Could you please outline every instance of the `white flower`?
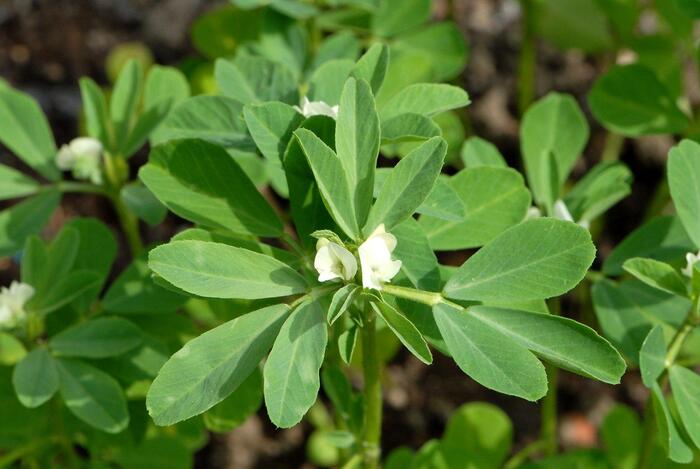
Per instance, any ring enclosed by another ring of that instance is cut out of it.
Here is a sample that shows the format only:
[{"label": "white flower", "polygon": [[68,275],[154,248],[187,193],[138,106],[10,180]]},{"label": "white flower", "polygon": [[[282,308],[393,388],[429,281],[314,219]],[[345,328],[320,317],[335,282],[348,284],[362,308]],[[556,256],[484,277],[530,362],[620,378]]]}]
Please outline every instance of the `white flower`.
[{"label": "white flower", "polygon": [[696,262],[700,259],[700,252],[694,254],[689,252],[686,255],[687,266],[680,272],[689,277],[692,278],[693,272],[693,267]]},{"label": "white flower", "polygon": [[574,220],[572,216],[562,199],[558,199],[553,206],[553,214],[554,218],[573,222]]},{"label": "white flower", "polygon": [[536,206],[532,206],[527,210],[525,218],[527,220],[541,217],[542,213],[540,209]]},{"label": "white flower", "polygon": [[380,224],[363,244],[358,249],[361,264],[363,287],[381,290],[382,284],[391,280],[400,270],[402,263],[398,260],[392,260],[391,255],[395,248],[397,243],[396,236],[386,232],[384,224]]},{"label": "white flower", "polygon": [[[575,221],[568,208],[562,199],[558,199],[553,206],[553,214],[554,218],[572,222],[576,222]],[[590,225],[589,220],[582,219],[577,222],[577,224],[586,229],[589,229]]]},{"label": "white flower", "polygon": [[69,144],[62,145],[56,156],[56,162],[58,167],[63,171],[71,170],[74,177],[78,179],[85,179],[89,180],[95,184],[101,184],[102,180],[101,164],[103,148],[101,143],[96,139],[88,137],[81,137],[73,139]]},{"label": "white flower", "polygon": [[337,119],[339,105],[331,106],[322,101],[311,101],[306,97],[303,96],[301,106],[293,106],[297,111],[307,117],[322,115],[328,116],[334,119]]},{"label": "white flower", "polygon": [[353,279],[357,272],[357,261],[351,252],[344,247],[337,244],[326,239],[319,239],[317,243],[317,252],[314,261],[314,266],[319,274],[318,281],[323,282],[339,278],[347,281]]},{"label": "white flower", "polygon": [[0,329],[5,328],[10,328],[14,327],[24,319],[26,315],[24,308],[25,303],[34,295],[35,291],[33,287],[24,283],[13,281],[9,287],[2,287],[0,290]]}]

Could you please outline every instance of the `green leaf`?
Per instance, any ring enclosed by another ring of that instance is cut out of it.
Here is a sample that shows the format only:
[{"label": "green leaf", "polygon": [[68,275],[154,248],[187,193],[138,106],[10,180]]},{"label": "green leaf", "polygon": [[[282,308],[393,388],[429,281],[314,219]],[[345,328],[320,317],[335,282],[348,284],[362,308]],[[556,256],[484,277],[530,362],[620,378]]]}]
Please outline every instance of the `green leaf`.
[{"label": "green leaf", "polygon": [[360,58],[351,73],[352,76],[359,80],[363,80],[369,84],[373,93],[377,94],[384,81],[389,61],[389,50],[387,46],[378,42],[372,45]]},{"label": "green leaf", "polygon": [[84,77],[79,80],[80,91],[83,103],[83,112],[85,117],[87,130],[89,136],[98,140],[109,150],[114,151],[114,131],[108,110],[105,96],[102,90],[91,78]]},{"label": "green leaf", "polygon": [[294,132],[296,139],[307,159],[309,165],[314,175],[316,183],[326,205],[335,222],[340,226],[347,235],[354,239],[359,239],[360,232],[351,189],[352,185],[341,161],[329,147],[311,131],[304,129],[299,129]]},{"label": "green leaf", "polygon": [[289,105],[277,102],[270,102],[259,105],[248,105],[244,107],[245,120],[249,131],[261,153],[270,161],[281,162],[286,148],[294,132],[305,118]]},{"label": "green leaf", "polygon": [[418,67],[414,68],[415,72],[410,78],[412,83],[449,81],[459,76],[467,62],[467,48],[463,34],[455,23],[446,21],[430,24],[425,27],[404,33],[393,41],[391,47],[392,63],[403,61]]},{"label": "green leaf", "polygon": [[331,106],[336,105],[339,103],[343,88],[345,82],[350,75],[355,66],[355,62],[351,60],[341,59],[336,60],[330,60],[324,63],[315,70],[309,81],[309,90],[307,95],[311,101],[322,101]]},{"label": "green leaf", "polygon": [[37,182],[18,171],[8,166],[0,165],[0,201],[30,195],[36,193],[40,187]]},{"label": "green leaf", "polygon": [[565,181],[584,148],[589,136],[589,128],[585,117],[573,97],[557,93],[550,93],[529,108],[523,118],[521,129],[521,149],[529,184],[537,202],[549,207],[556,198],[557,194],[552,194],[550,188],[553,180],[559,185]]},{"label": "green leaf", "polygon": [[151,270],[149,269],[144,255],[134,260],[117,278],[111,285],[103,297],[101,304],[105,311],[122,314],[152,314],[173,312],[185,302],[186,297],[172,292],[161,287],[154,283]]},{"label": "green leaf", "polygon": [[129,416],[125,397],[119,385],[113,378],[94,367],[78,360],[66,359],[56,359],[60,380],[60,393],[68,409],[79,419],[92,426],[108,433],[118,433],[128,426]]},{"label": "green leaf", "polygon": [[288,305],[280,304],[260,309],[237,318],[208,331],[189,342],[171,357],[161,369],[148,392],[146,403],[149,413],[157,425],[170,425],[202,413],[220,402],[239,387],[256,368],[261,360],[269,350],[289,312]]},{"label": "green leaf", "polygon": [[13,371],[12,380],[15,391],[19,400],[25,407],[32,408],[38,407],[46,402],[58,391],[59,385],[59,376],[56,362],[44,346],[34,349],[21,360],[16,366]]},{"label": "green leaf", "polygon": [[430,17],[431,9],[431,4],[430,0],[382,0],[379,4],[379,8],[372,17],[372,29],[375,34],[381,37],[390,37],[402,32],[407,31],[428,21]]},{"label": "green leaf", "polygon": [[167,214],[167,209],[153,194],[150,190],[139,181],[137,181],[123,186],[120,192],[120,196],[126,207],[138,217],[152,226],[156,226],[163,222]]},{"label": "green leaf", "polygon": [[400,312],[388,304],[381,301],[372,301],[371,304],[374,310],[382,319],[410,352],[421,361],[427,364],[431,364],[433,360],[432,354],[425,340],[412,322],[408,319]]},{"label": "green leaf", "polygon": [[243,105],[236,100],[222,96],[196,96],[185,100],[173,109],[151,137],[151,144],[156,145],[170,140],[192,138],[200,138],[228,149],[234,149],[242,151],[255,151],[254,143],[248,134],[242,117]]},{"label": "green leaf", "polygon": [[297,424],[316,400],[320,385],[319,372],[324,356],[328,338],[326,322],[320,304],[316,301],[306,301],[296,308],[285,322],[276,339],[264,368],[264,392],[266,407],[271,421],[278,427],[289,428]]},{"label": "green leaf", "polygon": [[39,233],[50,217],[54,210],[58,206],[61,196],[58,191],[46,191],[0,212],[0,258],[11,255],[21,249],[27,237]]},{"label": "green leaf", "polygon": [[612,467],[623,469],[636,469],[639,457],[639,450],[642,439],[642,429],[637,412],[633,409],[621,404],[615,404],[605,417],[600,429],[606,455],[610,462]]},{"label": "green leaf", "polygon": [[413,113],[430,117],[447,111],[464,107],[470,104],[469,96],[463,89],[447,84],[421,83],[408,86],[393,96],[381,109],[380,116],[384,120],[406,113]]},{"label": "green leaf", "polygon": [[538,400],[547,393],[547,380],[544,367],[536,357],[524,347],[514,342],[496,330],[486,325],[463,309],[441,303],[435,306],[433,310],[438,327],[450,353],[460,369],[482,385],[502,393],[516,396],[532,401]]},{"label": "green leaf", "polygon": [[697,215],[700,210],[700,144],[685,138],[681,143],[670,149],[667,166],[669,187],[674,204],[679,217],[688,235],[694,242],[696,247],[700,247],[700,221]]},{"label": "green leaf", "polygon": [[28,95],[13,89],[8,86],[0,86],[0,128],[0,141],[9,149],[28,165],[47,178],[54,181],[60,179],[60,173],[54,162],[57,151],[55,142],[45,115],[35,100]]},{"label": "green leaf", "polygon": [[[613,48],[614,42],[606,16],[603,10],[599,7],[599,3],[608,3],[594,0],[542,0],[533,5],[533,17],[538,32],[545,39],[561,49],[580,49],[585,52],[599,52]],[[585,17],[585,21],[581,20]]]},{"label": "green leaf", "polygon": [[[434,250],[453,250],[479,247],[489,242],[508,228],[523,220],[530,205],[530,195],[520,174],[511,168],[478,167],[463,170],[449,179],[448,186],[457,194],[463,208],[463,218],[458,221],[439,219],[429,216],[422,216],[419,221]],[[439,200],[445,200],[446,194]],[[426,202],[431,203],[431,196]]]},{"label": "green leaf", "polygon": [[91,303],[96,300],[109,274],[117,253],[117,243],[112,230],[94,218],[74,218],[64,226],[77,230],[80,236],[80,241],[72,270],[83,270],[91,272],[95,275],[96,281],[93,287],[88,289],[71,303],[75,310],[82,310],[87,311]]},{"label": "green leaf", "polygon": [[[190,228],[176,234],[170,241],[189,240],[207,241],[221,243],[245,249],[269,256],[281,261],[291,266],[299,264],[300,260],[297,254],[291,252],[285,249],[272,246],[244,236],[240,237],[227,233],[216,231],[208,231],[201,228]],[[146,276],[150,271],[146,265],[143,275]]]},{"label": "green leaf", "polygon": [[595,256],[595,248],[587,230],[569,222],[548,218],[541,218],[526,221],[507,230],[484,247],[466,261],[448,281],[443,291],[446,296],[451,298],[476,301],[518,301],[548,298],[560,295],[572,289],[584,276]]},{"label": "green leaf", "polygon": [[228,397],[204,413],[204,422],[207,428],[211,431],[219,433],[225,433],[231,431],[246,421],[248,417],[256,413],[262,405],[263,399],[263,384],[262,373],[258,370],[254,370]]},{"label": "green leaf", "polygon": [[371,233],[379,224],[384,223],[387,230],[391,230],[396,225],[411,216],[414,212],[423,202],[431,191],[442,167],[447,147],[445,141],[438,137],[434,137],[421,145],[399,161],[387,178],[371,210],[363,231],[367,234]]},{"label": "green leaf", "polygon": [[139,346],[143,342],[142,334],[139,328],[127,320],[116,317],[101,317],[67,328],[49,340],[49,346],[53,353],[63,356],[93,358],[104,358],[123,354]]},{"label": "green leaf", "polygon": [[650,328],[657,324],[663,327],[666,338],[669,340],[683,321],[691,305],[689,300],[651,288],[636,280],[625,281],[618,284],[609,280],[605,279],[594,284],[592,290],[593,303],[598,321],[605,335],[632,363],[636,363],[639,358],[639,350]]},{"label": "green leaf", "polygon": [[[269,60],[276,64],[282,64],[292,73],[293,81],[284,85],[296,89],[309,55],[307,30],[302,24],[268,9],[263,11],[262,20],[262,30],[259,39],[245,45],[245,52],[234,58],[234,62],[238,62],[239,58],[245,56],[258,56]],[[286,0],[273,0],[278,4]],[[297,98],[295,94],[294,100],[296,105]],[[254,81],[257,75],[252,75]],[[252,73],[259,73],[253,69]]]},{"label": "green leaf", "polygon": [[479,137],[474,136],[465,141],[461,149],[461,158],[466,168],[473,168],[481,166],[508,167],[504,158],[496,146],[489,142]]},{"label": "green leaf", "polygon": [[341,333],[338,339],[338,347],[340,356],[344,363],[351,364],[354,351],[357,343],[358,329],[355,325]]},{"label": "green leaf", "polygon": [[143,104],[145,110],[168,103],[170,105],[174,105],[179,103],[190,97],[191,92],[189,83],[183,73],[173,67],[154,65],[149,68],[145,83]]},{"label": "green leaf", "polygon": [[[351,31],[340,31],[324,39],[318,48],[312,62],[310,69],[315,71],[321,66],[330,61],[342,60],[354,63],[358,58],[360,51],[360,46],[358,38]],[[344,83],[347,74],[342,81]]]},{"label": "green leaf", "polygon": [[257,38],[260,33],[262,16],[260,11],[245,11],[228,5],[213,9],[198,17],[192,26],[191,33],[193,46],[205,56],[211,59],[224,56],[231,56],[239,46]]},{"label": "green leaf", "polygon": [[12,366],[19,362],[26,356],[27,352],[22,342],[9,333],[0,331],[0,365],[7,366]]},{"label": "green leaf", "polygon": [[397,237],[397,244],[393,253],[394,257],[402,261],[401,271],[415,287],[422,290],[433,291],[439,290],[441,284],[438,261],[425,235],[418,224],[414,219],[410,218],[393,228],[392,233]]},{"label": "green leaf", "polygon": [[434,137],[439,137],[441,133],[440,127],[431,119],[422,115],[413,113],[405,113],[390,118],[382,122],[381,129],[382,145],[424,140]]},{"label": "green leaf", "polygon": [[440,442],[440,452],[449,467],[492,468],[502,467],[511,450],[513,435],[513,425],[507,415],[495,405],[483,402],[472,402],[461,406],[452,413]]},{"label": "green leaf", "polygon": [[628,136],[682,132],[688,125],[688,117],[678,109],[670,93],[649,68],[638,64],[614,66],[596,81],[588,96],[588,101],[593,115],[609,130]]},{"label": "green leaf", "polygon": [[652,219],[629,234],[622,242],[618,244],[608,256],[603,264],[603,273],[613,276],[623,274],[623,263],[628,259],[635,257],[650,258],[665,262],[681,261],[685,262],[685,254],[696,249],[694,244],[688,237],[679,219],[674,216],[663,216]]},{"label": "green leaf", "polygon": [[[461,221],[465,216],[465,208],[458,193],[449,185],[446,178],[441,177],[436,180],[435,185],[423,203],[416,211],[421,214],[442,220],[453,221]],[[377,174],[381,174],[378,170]]]},{"label": "green leaf", "polygon": [[359,286],[352,284],[348,284],[337,290],[333,295],[327,314],[327,320],[330,325],[333,325],[337,319],[341,317],[343,313],[345,313],[356,297],[361,291]]},{"label": "green leaf", "polygon": [[271,101],[280,101],[290,104],[296,104],[298,98],[296,81],[291,71],[284,65],[261,57],[239,56],[234,60],[218,59],[215,64],[215,76],[221,93],[244,104],[256,104]]},{"label": "green leaf", "polygon": [[591,221],[606,211],[620,200],[628,195],[631,191],[632,173],[623,163],[615,162],[599,163],[593,168],[567,193],[563,199],[574,220],[584,221]]},{"label": "green leaf", "polygon": [[646,387],[652,388],[656,381],[665,369],[666,346],[664,336],[663,326],[657,324],[649,332],[642,344],[639,354],[639,364],[642,380]]},{"label": "green leaf", "polygon": [[[372,202],[372,193],[374,185],[374,174],[379,150],[380,136],[379,120],[371,90],[366,81],[351,78],[346,81],[341,97],[336,129],[336,149],[338,158],[343,169],[352,194],[356,220],[359,226],[364,225]],[[347,234],[357,234],[353,232]]]},{"label": "green leaf", "polygon": [[171,105],[169,102],[164,102],[159,105],[145,110],[140,114],[132,127],[128,137],[121,147],[121,154],[126,158],[130,158],[148,141],[149,137],[155,135],[156,130],[169,113]]},{"label": "green leaf", "polygon": [[62,277],[52,284],[46,293],[40,296],[36,296],[29,301],[27,305],[28,309],[41,315],[45,315],[73,302],[85,294],[99,288],[102,282],[97,273],[87,270],[76,270],[67,275]]},{"label": "green leaf", "polygon": [[571,319],[554,315],[487,306],[473,306],[468,309],[466,314],[470,315],[522,346],[530,350],[543,359],[570,371],[608,383],[617,384],[625,370],[625,362],[615,349],[592,329]]},{"label": "green leaf", "polygon": [[285,264],[271,257],[244,249],[218,243],[198,241],[175,241],[155,248],[149,254],[149,267],[168,282],[192,294],[210,298],[227,298],[246,299],[271,298],[301,293],[306,290],[306,282],[300,275]]},{"label": "green leaf", "polygon": [[139,177],[153,194],[165,205],[176,214],[205,226],[225,228],[236,233],[264,236],[278,236],[282,230],[281,222],[270,205],[258,191],[233,158],[220,147],[200,140],[180,140],[156,147],[150,157],[150,162],[141,168]]},{"label": "green leaf", "polygon": [[[283,164],[289,188],[289,194],[291,213],[298,236],[304,245],[309,249],[313,249],[316,241],[310,236],[312,232],[321,229],[336,229],[335,224],[328,211],[302,147],[298,139],[293,137],[284,153]],[[331,146],[334,146],[335,119],[325,116],[314,116],[304,121],[301,127],[309,130],[316,134],[321,140]],[[349,187],[347,198],[349,199]]]},{"label": "green leaf", "polygon": [[678,365],[674,365],[669,372],[671,386],[680,417],[687,432],[696,447],[700,448],[700,376],[696,373],[684,367]]},{"label": "green leaf", "polygon": [[651,389],[651,397],[656,417],[659,439],[666,450],[668,456],[672,461],[683,464],[690,463],[693,459],[693,451],[685,441],[674,420],[662,391],[658,384],[655,383]]},{"label": "green leaf", "polygon": [[135,121],[136,111],[141,95],[142,88],[143,74],[141,63],[135,59],[131,59],[122,69],[118,77],[111,95],[109,109],[111,118],[114,128],[116,144],[119,150],[124,150],[127,138]]},{"label": "green leaf", "polygon": [[684,297],[688,295],[687,287],[684,280],[678,272],[671,266],[665,263],[651,259],[639,258],[627,259],[623,265],[624,270],[648,285],[661,290]]}]

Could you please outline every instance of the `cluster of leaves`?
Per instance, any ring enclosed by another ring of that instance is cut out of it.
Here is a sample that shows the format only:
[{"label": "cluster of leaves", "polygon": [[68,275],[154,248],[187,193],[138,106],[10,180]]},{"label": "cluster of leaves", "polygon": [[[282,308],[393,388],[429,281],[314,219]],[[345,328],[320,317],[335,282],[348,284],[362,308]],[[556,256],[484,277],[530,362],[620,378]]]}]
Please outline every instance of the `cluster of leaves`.
[{"label": "cluster of leaves", "polygon": [[[577,49],[597,56],[604,60],[618,61],[597,79],[588,96],[591,111],[596,119],[611,132],[632,137],[651,134],[680,133],[694,134],[696,117],[689,112],[689,101],[684,95],[683,75],[687,62],[696,56],[692,33],[694,21],[700,17],[700,11],[694,1],[674,0],[646,3],[633,0],[611,2],[604,0],[537,0],[526,3],[530,7],[536,33],[551,43],[563,49]],[[587,21],[580,20],[583,15]]]},{"label": "cluster of leaves", "polygon": [[[290,253],[269,247],[249,237],[283,237],[282,222],[231,157],[217,145],[194,139],[179,139],[156,147],[139,175],[153,193],[174,212],[200,226],[149,252],[149,265],[162,283],[203,298],[263,300],[264,307],[225,323],[190,341],[163,366],[148,393],[147,404],[155,423],[168,425],[207,411],[236,391],[266,356],[261,384],[269,418],[280,428],[298,423],[316,400],[321,384],[320,367],[352,362],[359,335],[375,333],[374,317],[423,363],[433,361],[428,342],[452,357],[469,376],[489,388],[534,401],[547,394],[547,380],[540,358],[578,373],[610,383],[617,383],[626,366],[616,351],[591,329],[566,318],[547,314],[543,299],[563,294],[582,279],[596,252],[587,231],[574,223],[548,218],[523,221],[531,200],[522,178],[513,169],[483,165],[465,169],[447,182],[438,178],[447,150],[443,138],[409,132],[414,127],[397,125],[398,138],[421,141],[377,182],[376,162],[388,120],[407,121],[467,104],[466,95],[447,85],[422,84],[408,87],[383,106],[376,103],[387,65],[382,46],[373,46],[355,65],[340,94],[337,121],[324,115],[305,118],[283,102],[249,103],[242,110],[249,131],[260,152],[277,158],[287,178],[292,220],[302,243]],[[358,282],[319,284],[308,262],[317,237],[324,237],[341,245],[358,246],[381,223],[399,239],[395,256],[404,262],[395,286],[386,285],[381,292],[364,290]],[[514,214],[470,240],[470,247],[483,247],[456,270],[440,266],[422,226],[425,217],[478,231],[482,220],[493,220],[506,211]],[[336,382],[325,385],[335,397],[350,441],[359,447],[363,422],[353,410],[364,397],[354,394],[335,372]],[[584,183],[579,190],[582,210],[601,205],[595,183]],[[452,181],[461,179],[458,189],[480,199],[479,218],[466,211],[474,206],[453,195]],[[291,297],[291,301],[270,305],[269,299]],[[561,141],[549,145],[559,151]],[[429,202],[444,197],[448,203]],[[416,222],[414,212],[424,213]]]}]

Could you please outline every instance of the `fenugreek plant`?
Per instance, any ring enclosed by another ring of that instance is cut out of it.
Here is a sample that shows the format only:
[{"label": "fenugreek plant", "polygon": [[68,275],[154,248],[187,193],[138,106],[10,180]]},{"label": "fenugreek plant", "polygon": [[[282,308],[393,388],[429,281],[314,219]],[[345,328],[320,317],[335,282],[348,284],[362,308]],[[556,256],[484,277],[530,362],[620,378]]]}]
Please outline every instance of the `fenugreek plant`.
[{"label": "fenugreek plant", "polygon": [[670,151],[667,167],[668,184],[677,215],[656,217],[628,236],[607,259],[602,273],[609,277],[625,276],[617,281],[601,277],[594,287],[593,298],[599,321],[604,332],[627,357],[629,361],[639,367],[644,385],[651,390],[643,425],[635,424],[634,437],[625,447],[628,458],[641,468],[659,467],[667,458],[677,463],[687,464],[693,462],[698,446],[698,392],[700,388],[700,376],[692,369],[700,360],[697,352],[699,316],[698,311],[698,257],[696,252],[700,241],[696,214],[700,205],[700,189],[696,181],[700,168],[700,145],[686,139]]},{"label": "fenugreek plant", "polygon": [[[547,378],[541,360],[602,381],[617,383],[626,366],[617,352],[591,329],[574,321],[536,311],[542,300],[563,294],[582,280],[596,253],[587,230],[571,222],[550,218],[524,220],[532,202],[523,180],[514,170],[484,166],[466,170],[461,187],[483,201],[483,217],[465,218],[468,208],[439,177],[447,147],[442,137],[422,134],[412,123],[469,103],[463,91],[447,85],[418,85],[407,88],[379,106],[373,97],[381,89],[386,60],[378,60],[370,67],[354,67],[342,87],[337,108],[316,102],[313,107],[323,115],[305,116],[288,104],[273,102],[246,105],[242,114],[259,152],[279,159],[288,183],[291,213],[289,233],[273,207],[257,192],[235,161],[221,147],[195,139],[178,139],[156,147],[139,177],[169,209],[199,225],[149,252],[149,264],[159,284],[203,298],[252,300],[250,311],[191,340],[164,365],[148,392],[147,407],[157,425],[172,424],[222,406],[262,367],[264,401],[270,420],[280,428],[296,425],[316,402],[321,383],[335,407],[339,438],[350,462],[376,468],[380,459],[382,401],[378,336],[386,329],[426,365],[432,362],[431,346],[452,357],[464,372],[487,388],[535,401],[547,393]],[[422,228],[432,222],[460,221],[480,249],[459,268],[442,270]],[[379,148],[389,141],[415,140],[413,147],[390,171],[376,171]],[[364,377],[361,394],[352,389],[341,369],[359,355]],[[263,240],[277,237],[277,247]]]}]

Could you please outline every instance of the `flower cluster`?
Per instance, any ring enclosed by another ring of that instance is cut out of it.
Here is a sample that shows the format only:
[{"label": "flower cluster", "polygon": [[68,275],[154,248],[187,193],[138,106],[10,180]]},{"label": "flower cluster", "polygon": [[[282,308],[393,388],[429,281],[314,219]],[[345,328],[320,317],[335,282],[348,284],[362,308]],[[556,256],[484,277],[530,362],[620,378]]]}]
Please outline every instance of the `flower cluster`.
[{"label": "flower cluster", "polygon": [[[365,288],[381,290],[383,283],[389,282],[399,271],[402,265],[401,261],[392,259],[392,254],[397,244],[396,236],[386,232],[384,224],[380,224],[375,230],[359,247],[357,251],[360,260],[362,283]],[[356,275],[358,268],[356,258],[347,248],[327,239],[320,239],[317,244],[317,252],[314,262],[314,266],[319,274],[318,280],[322,282],[337,279],[341,279],[345,281],[351,281]]]},{"label": "flower cluster", "polygon": [[27,301],[34,295],[35,291],[33,287],[24,283],[13,281],[9,287],[2,287],[0,290],[0,329],[10,329],[16,326],[22,322],[26,316],[24,308]]},{"label": "flower cluster", "polygon": [[294,106],[294,109],[308,118],[317,115],[322,115],[337,119],[339,109],[339,105],[331,106],[322,101],[311,101],[306,97],[302,98],[301,106]]},{"label": "flower cluster", "polygon": [[77,179],[88,180],[95,184],[102,184],[102,172],[101,168],[103,148],[102,144],[98,140],[88,137],[80,137],[72,140],[70,143],[62,145],[56,156],[56,163],[59,168],[64,171],[72,171],[73,176]]}]

